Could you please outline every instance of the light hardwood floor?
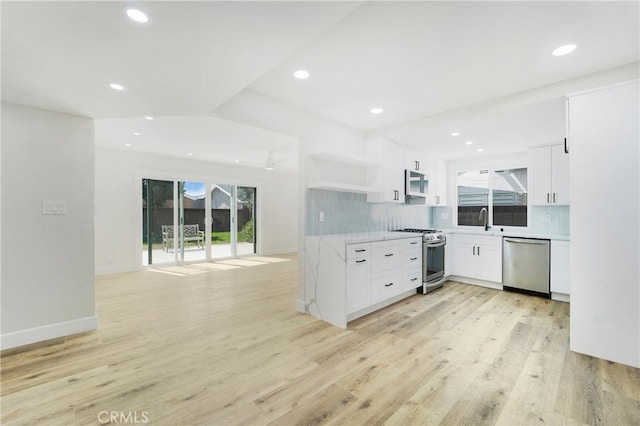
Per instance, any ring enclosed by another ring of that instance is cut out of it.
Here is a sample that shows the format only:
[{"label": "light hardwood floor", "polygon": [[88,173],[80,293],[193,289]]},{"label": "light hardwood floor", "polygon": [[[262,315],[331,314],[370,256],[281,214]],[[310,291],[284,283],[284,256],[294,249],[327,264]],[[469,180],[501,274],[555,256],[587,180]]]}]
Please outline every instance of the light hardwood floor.
[{"label": "light hardwood floor", "polygon": [[444,288],[429,295],[417,295],[351,323],[348,330],[342,330],[295,311],[297,264],[294,255],[273,258],[259,258],[98,277],[96,286],[99,327],[97,331],[2,352],[1,424],[42,425],[99,424],[115,412],[114,420],[163,425],[192,424],[219,425],[305,424],[384,425],[487,424],[522,425],[539,424],[640,425],[640,370],[569,352],[569,305],[540,298],[449,282]]}]

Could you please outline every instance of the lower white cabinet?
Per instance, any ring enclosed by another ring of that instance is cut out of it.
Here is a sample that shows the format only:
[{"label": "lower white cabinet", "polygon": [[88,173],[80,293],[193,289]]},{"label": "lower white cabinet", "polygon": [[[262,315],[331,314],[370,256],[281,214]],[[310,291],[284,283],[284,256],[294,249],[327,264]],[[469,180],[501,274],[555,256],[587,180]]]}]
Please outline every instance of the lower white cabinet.
[{"label": "lower white cabinet", "polygon": [[347,314],[354,312],[367,307],[371,304],[371,257],[371,244],[352,245],[348,246],[346,271],[347,279],[346,300]]},{"label": "lower white cabinet", "polygon": [[502,238],[498,236],[488,236],[466,235],[459,234],[455,236],[453,243],[453,254],[455,258],[454,270],[454,274],[460,276],[498,283],[502,283]]},{"label": "lower white cabinet", "polygon": [[550,287],[553,299],[569,302],[570,289],[569,278],[570,245],[570,241],[552,240],[551,242],[550,265]]}]

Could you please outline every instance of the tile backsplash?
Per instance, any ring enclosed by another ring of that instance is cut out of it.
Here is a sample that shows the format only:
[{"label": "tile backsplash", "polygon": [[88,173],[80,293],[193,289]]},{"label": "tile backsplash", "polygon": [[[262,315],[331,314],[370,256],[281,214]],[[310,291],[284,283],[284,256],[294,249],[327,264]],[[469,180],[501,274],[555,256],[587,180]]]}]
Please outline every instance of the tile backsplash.
[{"label": "tile backsplash", "polygon": [[[372,232],[408,228],[424,228],[449,229],[454,227],[454,211],[451,206],[437,207],[431,207],[423,205],[408,205],[384,203],[367,203],[365,194],[312,189],[308,189],[306,194],[305,225],[305,235],[321,235],[363,232]],[[528,232],[539,234],[554,235],[569,235],[569,206],[530,206],[528,216]],[[320,222],[320,211],[324,217],[324,222]]]},{"label": "tile backsplash", "polygon": [[[570,232],[569,223],[569,206],[530,206],[528,214],[528,231],[532,233],[551,235],[559,235],[568,236]],[[431,220],[430,227],[438,229],[449,229],[454,227],[454,211],[452,207],[448,206],[444,207],[431,207],[430,216]]]},{"label": "tile backsplash", "polygon": [[[306,191],[305,230],[305,235],[323,235],[362,232],[369,232],[384,231],[405,228],[429,228],[430,220],[429,216],[430,210],[427,205],[407,205],[383,203],[367,203],[366,194],[309,189]],[[321,211],[324,217],[324,223],[319,220]]]}]

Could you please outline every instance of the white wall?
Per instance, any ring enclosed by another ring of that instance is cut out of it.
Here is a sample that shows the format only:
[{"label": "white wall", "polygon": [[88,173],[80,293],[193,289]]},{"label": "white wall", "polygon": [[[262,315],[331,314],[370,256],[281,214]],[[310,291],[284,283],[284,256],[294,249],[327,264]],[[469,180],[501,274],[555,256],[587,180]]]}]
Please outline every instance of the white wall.
[{"label": "white wall", "polygon": [[257,221],[258,253],[265,255],[297,251],[298,212],[297,179],[296,174],[185,159],[135,152],[96,147],[96,192],[95,196],[96,216],[96,272],[100,274],[135,270],[141,267],[142,252],[141,243],[141,178],[145,177],[170,180],[181,179],[198,181],[215,180],[224,183],[258,186],[258,216]]},{"label": "white wall", "polygon": [[[94,120],[9,104],[2,102],[2,192],[1,289],[2,349],[13,347],[97,328],[95,309],[93,196],[94,188]],[[67,215],[43,215],[42,200],[66,201]]]}]

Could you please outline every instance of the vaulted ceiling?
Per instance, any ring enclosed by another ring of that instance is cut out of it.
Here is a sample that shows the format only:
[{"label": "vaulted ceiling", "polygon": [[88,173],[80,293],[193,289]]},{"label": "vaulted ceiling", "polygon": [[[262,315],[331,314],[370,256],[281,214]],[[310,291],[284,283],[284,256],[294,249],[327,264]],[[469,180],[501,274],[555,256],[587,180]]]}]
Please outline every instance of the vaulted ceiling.
[{"label": "vaulted ceiling", "polygon": [[[201,159],[249,164],[262,162],[270,150],[294,167],[296,142],[307,126],[332,120],[372,135],[385,134],[448,159],[473,155],[461,140],[484,143],[490,153],[510,151],[555,141],[564,131],[563,101],[558,91],[504,108],[495,108],[497,100],[623,66],[637,73],[640,46],[638,2],[491,2],[476,1],[266,2],[137,2],[152,18],[148,24],[133,23],[123,14],[127,2],[2,2],[2,100],[96,118],[96,144],[180,156],[190,153]],[[565,43],[576,43],[576,52],[562,57],[551,56],[551,50]],[[310,78],[301,81],[291,75],[298,69],[309,70]],[[108,84],[121,83],[126,90],[114,92]],[[450,139],[453,130],[461,133],[459,141]],[[369,112],[374,106],[385,110],[379,114]]]}]

